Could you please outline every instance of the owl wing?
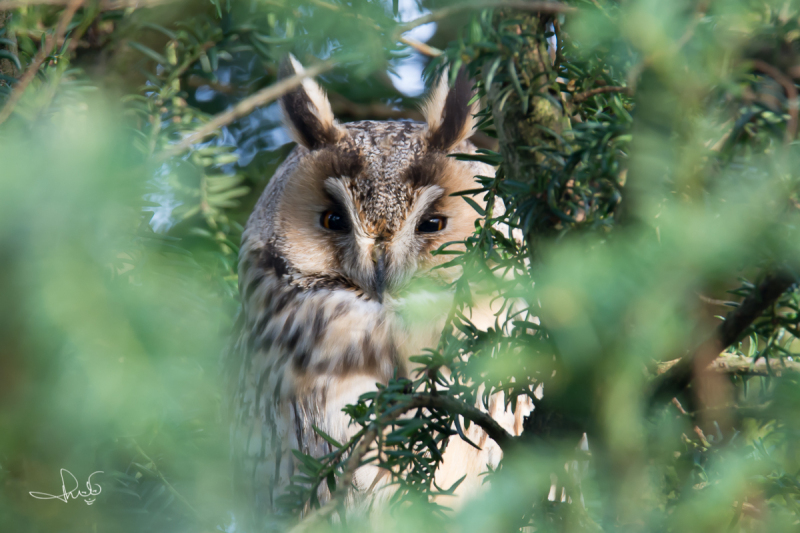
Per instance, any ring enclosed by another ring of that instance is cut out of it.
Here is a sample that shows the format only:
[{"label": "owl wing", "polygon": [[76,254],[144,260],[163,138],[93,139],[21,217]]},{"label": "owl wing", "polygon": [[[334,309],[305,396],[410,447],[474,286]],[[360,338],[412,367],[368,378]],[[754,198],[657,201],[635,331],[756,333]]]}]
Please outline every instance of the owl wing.
[{"label": "owl wing", "polygon": [[[239,325],[239,333],[229,355],[229,379],[233,392],[230,412],[232,449],[234,453],[236,485],[247,502],[252,502],[257,518],[290,506],[292,501],[279,502],[279,498],[292,496],[286,491],[293,475],[298,474],[298,462],[292,450],[318,458],[331,452],[331,445],[314,430],[314,426],[326,427],[319,405],[324,404],[323,391],[316,390],[314,394],[298,394],[297,374],[294,370],[298,357],[297,351],[304,324],[292,325],[302,310],[297,298],[300,293],[279,282],[275,275],[261,276],[258,289],[265,294],[257,300],[266,304],[253,306],[251,301],[246,303]],[[323,501],[328,498],[327,486],[321,486],[318,496]]]},{"label": "owl wing", "polygon": [[[315,428],[343,443],[358,430],[342,410],[346,405],[356,403],[360,395],[375,390],[375,382],[387,382],[397,365],[397,358],[392,347],[388,321],[379,313],[380,304],[363,299],[356,291],[333,287],[328,282],[301,286],[289,276],[279,275],[281,270],[276,260],[261,258],[261,269],[243,268],[241,277],[245,298],[238,336],[228,355],[231,396],[232,443],[238,485],[246,502],[253,502],[257,517],[288,507],[300,505],[287,490],[294,476],[300,473],[300,463],[293,451],[319,458],[333,451],[331,445]],[[355,475],[354,482],[359,492],[367,492],[378,472],[367,468]],[[321,483],[316,496],[322,504],[330,498],[327,484]]]}]

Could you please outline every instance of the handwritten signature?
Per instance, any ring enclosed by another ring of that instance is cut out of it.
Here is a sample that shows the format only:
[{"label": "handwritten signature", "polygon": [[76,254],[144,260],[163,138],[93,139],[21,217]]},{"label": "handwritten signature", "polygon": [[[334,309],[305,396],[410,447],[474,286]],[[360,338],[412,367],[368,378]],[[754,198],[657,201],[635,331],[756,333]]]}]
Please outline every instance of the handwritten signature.
[{"label": "handwritten signature", "polygon": [[[31,496],[37,499],[58,499],[65,503],[71,498],[76,499],[80,497],[85,498],[86,505],[91,505],[95,502],[96,496],[100,494],[102,489],[99,484],[92,485],[91,480],[92,476],[99,473],[103,473],[103,471],[97,471],[90,474],[87,480],[86,485],[88,492],[79,491],[79,483],[73,474],[67,470],[62,468],[60,471],[62,484],[62,494],[54,495],[38,492],[28,492]],[[68,483],[71,487],[74,483],[74,488],[67,491]]]}]

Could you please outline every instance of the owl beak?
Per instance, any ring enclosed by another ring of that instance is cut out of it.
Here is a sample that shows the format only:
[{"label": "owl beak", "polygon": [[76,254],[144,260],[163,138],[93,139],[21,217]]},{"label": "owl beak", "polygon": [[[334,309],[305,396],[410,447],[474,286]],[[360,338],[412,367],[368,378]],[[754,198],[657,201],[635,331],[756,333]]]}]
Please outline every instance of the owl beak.
[{"label": "owl beak", "polygon": [[385,289],[386,273],[386,252],[384,246],[376,243],[373,247],[371,253],[372,260],[375,266],[375,282],[374,289],[379,302],[382,303],[383,299],[383,294]]}]

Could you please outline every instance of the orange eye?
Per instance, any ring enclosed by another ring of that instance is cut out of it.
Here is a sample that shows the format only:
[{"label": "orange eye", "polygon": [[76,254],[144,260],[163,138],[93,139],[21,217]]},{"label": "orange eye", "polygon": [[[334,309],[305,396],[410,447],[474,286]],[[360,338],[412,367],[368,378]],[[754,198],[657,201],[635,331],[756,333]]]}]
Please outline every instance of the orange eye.
[{"label": "orange eye", "polygon": [[342,215],[332,210],[328,210],[323,213],[320,219],[320,224],[326,229],[333,231],[342,232],[348,230],[348,224],[346,218]]},{"label": "orange eye", "polygon": [[447,219],[444,217],[433,217],[421,221],[417,228],[417,232],[422,233],[432,233],[442,231],[446,226]]}]

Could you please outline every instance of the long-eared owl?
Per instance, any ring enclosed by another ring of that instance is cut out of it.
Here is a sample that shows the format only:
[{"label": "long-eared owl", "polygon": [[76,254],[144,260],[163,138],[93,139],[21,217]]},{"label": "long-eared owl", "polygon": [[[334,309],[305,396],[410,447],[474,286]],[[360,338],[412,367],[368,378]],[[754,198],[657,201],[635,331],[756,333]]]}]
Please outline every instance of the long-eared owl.
[{"label": "long-eared owl", "polygon": [[[281,99],[286,126],[298,144],[268,183],[246,226],[240,255],[239,282],[243,303],[242,330],[234,351],[233,438],[237,468],[252,504],[259,514],[270,512],[297,469],[293,450],[319,457],[330,452],[330,445],[313,429],[314,425],[342,443],[356,431],[341,408],[395,376],[414,372],[408,358],[436,345],[450,304],[427,305],[422,317],[409,302],[404,289],[418,279],[444,284],[459,274],[452,268],[432,269],[446,261],[446,256],[430,254],[445,243],[465,240],[475,229],[477,212],[456,192],[476,189],[475,175],[494,176],[494,170],[485,164],[457,160],[447,154],[476,152],[468,138],[474,129],[471,82],[460,72],[452,89],[443,75],[423,107],[426,123],[365,121],[341,124],[335,120],[327,97],[318,85],[308,79]],[[436,477],[438,486],[447,487],[466,475],[458,490],[465,495],[480,486],[479,474],[500,462],[501,450],[473,423],[466,434],[482,447],[479,451],[458,438],[451,439]],[[495,394],[488,405],[489,413],[513,434],[519,434],[530,405],[522,397],[515,413],[507,410],[501,394]],[[381,485],[375,481],[385,475],[377,467],[363,466],[353,476],[352,506]],[[281,67],[282,77],[302,72],[302,66],[291,56]],[[323,485],[319,495],[322,502],[330,496]],[[479,325],[480,308],[473,319]],[[487,304],[486,318],[493,320]]]}]

